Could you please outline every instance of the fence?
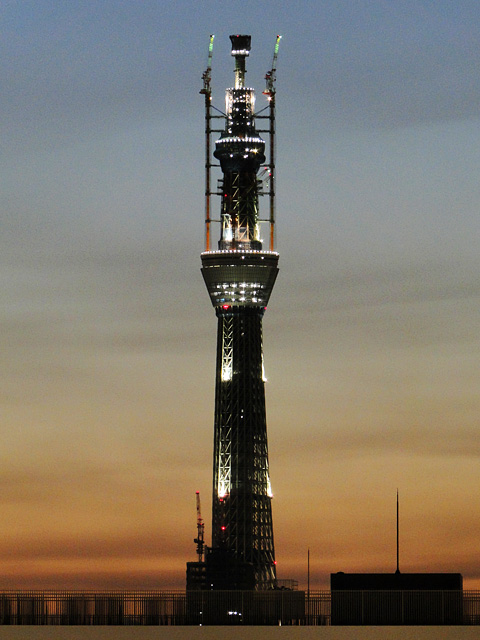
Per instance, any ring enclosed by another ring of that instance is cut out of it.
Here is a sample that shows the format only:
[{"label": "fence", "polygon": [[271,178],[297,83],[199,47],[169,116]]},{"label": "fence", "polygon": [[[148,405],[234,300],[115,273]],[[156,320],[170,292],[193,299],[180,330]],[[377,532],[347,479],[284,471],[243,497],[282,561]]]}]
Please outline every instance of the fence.
[{"label": "fence", "polygon": [[441,624],[480,625],[480,591],[449,592],[411,591],[343,591],[335,592],[325,591],[312,591],[308,594],[302,591],[155,591],[46,591],[10,590],[0,592],[0,625],[237,625],[305,625],[314,626],[336,624]]}]

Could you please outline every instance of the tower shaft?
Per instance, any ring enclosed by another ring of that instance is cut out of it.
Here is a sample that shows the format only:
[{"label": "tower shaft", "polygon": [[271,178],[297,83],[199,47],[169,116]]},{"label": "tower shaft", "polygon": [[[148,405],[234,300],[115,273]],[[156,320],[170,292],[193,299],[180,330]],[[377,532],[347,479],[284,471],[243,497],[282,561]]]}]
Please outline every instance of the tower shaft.
[{"label": "tower shaft", "polygon": [[212,531],[212,546],[217,549],[223,547],[233,552],[234,556],[254,566],[256,586],[273,586],[275,577],[273,528],[271,506],[271,488],[269,475],[262,345],[262,323],[263,309],[245,307],[218,311],[217,373],[216,384]]},{"label": "tower shaft", "polygon": [[[212,549],[221,551],[240,564],[236,570],[243,575],[248,564],[253,573],[253,585],[257,588],[273,588],[276,577],[271,501],[272,497],[269,473],[265,399],[265,382],[262,337],[262,320],[277,274],[278,254],[273,252],[232,250],[202,253],[202,273],[217,315],[217,349],[214,434],[214,462],[212,508]],[[227,585],[222,581],[222,588],[233,588],[246,582],[240,575],[234,576],[235,569],[230,568],[231,580]]]}]

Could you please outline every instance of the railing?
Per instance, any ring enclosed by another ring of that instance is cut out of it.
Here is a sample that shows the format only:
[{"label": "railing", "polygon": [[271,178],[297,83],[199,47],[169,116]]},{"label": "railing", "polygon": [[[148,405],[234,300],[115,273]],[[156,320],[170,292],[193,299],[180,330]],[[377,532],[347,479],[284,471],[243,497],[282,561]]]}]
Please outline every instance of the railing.
[{"label": "railing", "polygon": [[308,594],[302,591],[275,590],[271,591],[100,591],[46,591],[10,590],[0,592],[0,625],[236,625],[366,625],[391,624],[480,625],[480,591],[334,591],[312,591]]},{"label": "railing", "polygon": [[331,594],[331,615],[330,619],[332,625],[364,625],[368,626],[389,625],[464,625],[464,607],[463,592],[459,590],[385,590],[381,591],[371,590],[360,591],[334,590]]}]

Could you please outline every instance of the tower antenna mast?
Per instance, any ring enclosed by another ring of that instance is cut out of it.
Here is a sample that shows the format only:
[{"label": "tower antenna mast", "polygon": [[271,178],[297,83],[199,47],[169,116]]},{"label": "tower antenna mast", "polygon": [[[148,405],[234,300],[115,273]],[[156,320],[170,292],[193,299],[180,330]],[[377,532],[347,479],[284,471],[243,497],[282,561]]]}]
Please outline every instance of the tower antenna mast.
[{"label": "tower antenna mast", "polygon": [[399,562],[399,493],[397,488],[396,512],[396,552],[397,562],[396,573],[400,575]]}]

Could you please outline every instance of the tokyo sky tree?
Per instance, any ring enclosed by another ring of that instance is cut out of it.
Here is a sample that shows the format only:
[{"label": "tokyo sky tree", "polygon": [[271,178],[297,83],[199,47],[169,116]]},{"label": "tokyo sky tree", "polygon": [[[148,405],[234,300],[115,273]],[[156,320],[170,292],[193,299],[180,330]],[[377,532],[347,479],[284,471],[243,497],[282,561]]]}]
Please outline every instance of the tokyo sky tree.
[{"label": "tokyo sky tree", "polygon": [[[227,89],[225,115],[212,115],[210,80],[211,48],[208,68],[203,77],[206,112],[206,249],[202,254],[202,272],[218,321],[215,404],[211,565],[215,566],[214,557],[222,557],[228,568],[228,578],[221,581],[221,588],[245,588],[245,576],[251,575],[249,586],[258,589],[273,588],[277,583],[271,503],[272,495],[269,472],[265,400],[265,379],[262,342],[262,321],[277,275],[278,254],[274,250],[274,201],[275,67],[280,37],[277,37],[272,67],[266,76],[267,107],[255,114],[255,91],[245,85],[245,62],[250,50],[251,36],[233,34],[231,55],[235,58],[234,87]],[[222,198],[219,221],[210,218],[210,195],[218,195]],[[210,170],[219,164],[222,174],[216,193],[210,190]],[[258,197],[262,195],[269,196],[270,211],[265,220],[260,218]],[[210,227],[213,222],[219,223],[220,230],[217,249],[210,249]],[[210,141],[212,133],[219,133],[213,153],[217,165],[211,156]],[[269,160],[260,132],[267,133],[270,139]],[[213,118],[224,120],[224,128],[212,129]],[[268,125],[266,129],[256,129],[255,118]],[[267,249],[260,233],[267,229]]]}]

